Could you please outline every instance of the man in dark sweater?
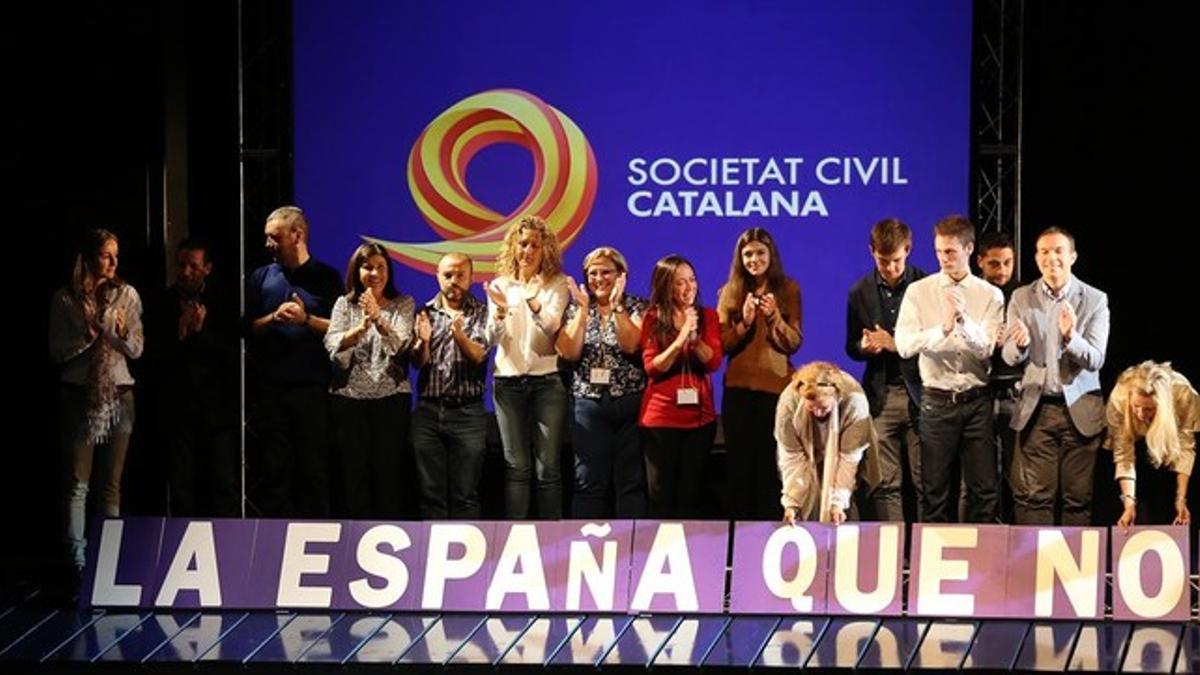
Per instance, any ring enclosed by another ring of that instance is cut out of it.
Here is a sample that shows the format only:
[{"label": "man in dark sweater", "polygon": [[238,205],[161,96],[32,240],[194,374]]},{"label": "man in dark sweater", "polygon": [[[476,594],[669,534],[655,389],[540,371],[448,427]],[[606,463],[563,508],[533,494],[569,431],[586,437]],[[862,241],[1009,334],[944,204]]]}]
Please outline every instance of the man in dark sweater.
[{"label": "man in dark sweater", "polygon": [[190,238],[181,243],[176,252],[176,280],[161,297],[152,345],[155,376],[162,384],[160,426],[166,447],[170,512],[172,516],[236,517],[242,513],[240,487],[238,351],[235,310],[222,302],[208,282],[214,268],[206,243]]},{"label": "man in dark sweater", "polygon": [[334,301],[344,292],[339,272],[309,255],[308,224],[300,208],[286,205],[269,214],[265,224],[266,250],[276,261],[254,271],[246,285],[246,319],[249,323],[250,345],[258,382],[252,427],[258,442],[258,490],[253,500],[259,515],[271,517],[327,517],[330,513],[328,468],[330,431],[327,393],[331,371],[330,360],[322,344]]},{"label": "man in dark sweater", "polygon": [[[922,487],[921,472],[921,448],[917,430],[921,384],[915,358],[901,359],[896,350],[894,330],[901,302],[910,283],[926,276],[923,271],[906,263],[913,244],[911,230],[899,219],[889,218],[874,224],[870,236],[870,249],[876,267],[855,284],[849,292],[845,351],[853,360],[866,362],[863,386],[878,435],[880,482],[863,506],[875,520],[915,521]],[[906,485],[911,493],[910,517],[905,517],[903,493]]]}]

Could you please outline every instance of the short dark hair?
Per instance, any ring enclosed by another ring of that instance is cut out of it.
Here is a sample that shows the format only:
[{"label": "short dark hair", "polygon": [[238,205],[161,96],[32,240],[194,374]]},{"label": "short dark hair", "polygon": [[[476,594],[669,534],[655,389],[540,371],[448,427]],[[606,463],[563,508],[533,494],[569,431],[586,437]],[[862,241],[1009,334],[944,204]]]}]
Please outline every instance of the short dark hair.
[{"label": "short dark hair", "polygon": [[1010,248],[1015,250],[1014,241],[1010,233],[1002,231],[993,231],[985,234],[980,238],[976,253],[982,255],[988,251],[994,249],[999,249]]},{"label": "short dark hair", "polygon": [[205,262],[211,262],[212,257],[209,244],[203,239],[199,237],[190,236],[183,239],[176,247],[176,255],[185,251],[203,251]]},{"label": "short dark hair", "polygon": [[359,275],[359,268],[371,257],[380,256],[384,259],[387,272],[387,277],[384,287],[383,297],[390,299],[399,295],[393,284],[393,269],[390,256],[384,247],[376,243],[364,243],[359,246],[352,255],[348,264],[346,273],[345,284],[350,301],[356,302],[365,290]]}]

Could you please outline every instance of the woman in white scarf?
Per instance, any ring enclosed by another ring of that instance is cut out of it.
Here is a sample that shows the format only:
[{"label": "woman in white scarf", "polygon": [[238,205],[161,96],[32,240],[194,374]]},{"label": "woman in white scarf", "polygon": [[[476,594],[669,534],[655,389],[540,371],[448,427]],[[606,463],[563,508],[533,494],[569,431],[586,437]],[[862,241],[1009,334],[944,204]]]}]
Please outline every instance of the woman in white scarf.
[{"label": "woman in white scarf", "polygon": [[805,365],[795,372],[791,382],[781,395],[776,410],[775,436],[777,443],[777,461],[782,483],[781,503],[784,508],[784,520],[789,523],[801,520],[841,523],[845,521],[861,466],[866,460],[864,478],[867,483],[877,482],[876,435],[862,388],[850,375],[831,363],[817,361]]},{"label": "woman in white scarf", "polygon": [[1145,362],[1127,369],[1121,374],[1108,402],[1107,417],[1109,430],[1106,446],[1113,451],[1117,480],[1124,509],[1117,525],[1126,528],[1133,523],[1160,524],[1170,521],[1178,525],[1190,524],[1190,514],[1186,501],[1189,480],[1195,458],[1196,434],[1200,429],[1200,396],[1183,375],[1174,371],[1169,363]]},{"label": "woman in white scarf", "polygon": [[49,345],[52,358],[60,367],[60,425],[66,464],[65,496],[67,513],[66,538],[75,568],[82,569],[85,560],[84,545],[85,510],[96,446],[107,450],[99,455],[104,515],[119,516],[121,477],[134,421],[133,379],[126,360],[139,358],[143,350],[142,303],[136,290],[117,275],[119,248],[116,235],[104,229],[88,231],[77,255],[70,284],[54,293],[50,312]]}]

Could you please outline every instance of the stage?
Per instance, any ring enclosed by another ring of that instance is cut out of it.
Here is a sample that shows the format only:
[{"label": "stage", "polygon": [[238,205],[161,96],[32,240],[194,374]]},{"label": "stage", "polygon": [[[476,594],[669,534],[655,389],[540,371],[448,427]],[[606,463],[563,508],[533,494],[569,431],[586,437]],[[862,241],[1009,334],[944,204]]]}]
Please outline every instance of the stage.
[{"label": "stage", "polygon": [[396,613],[178,612],[77,611],[39,607],[36,594],[0,614],[0,662],[36,663],[49,669],[91,670],[91,666],[160,672],[181,667],[259,672],[286,666],[290,672],[352,665],[425,669],[543,667],[552,669],[613,666],[724,669],[803,668],[807,670],[919,671],[934,670],[1131,672],[1200,673],[1200,624],[1180,623],[981,621],[809,616],[557,615]]}]

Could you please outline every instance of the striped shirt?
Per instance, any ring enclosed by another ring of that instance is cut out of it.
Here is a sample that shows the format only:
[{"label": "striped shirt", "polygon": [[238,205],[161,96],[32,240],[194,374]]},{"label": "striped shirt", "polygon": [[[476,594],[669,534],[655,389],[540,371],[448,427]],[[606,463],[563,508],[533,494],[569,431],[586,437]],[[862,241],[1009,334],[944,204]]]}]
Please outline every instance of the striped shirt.
[{"label": "striped shirt", "polygon": [[[455,342],[451,328],[453,316],[446,308],[440,293],[424,305],[424,310],[429,317],[432,329],[429,347],[429,362],[420,368],[418,375],[418,390],[421,398],[449,397],[481,398],[484,391],[486,371],[486,359],[480,364],[474,364]],[[462,308],[464,331],[470,340],[488,347],[485,332],[487,317],[487,306],[468,293],[464,297]]]}]

